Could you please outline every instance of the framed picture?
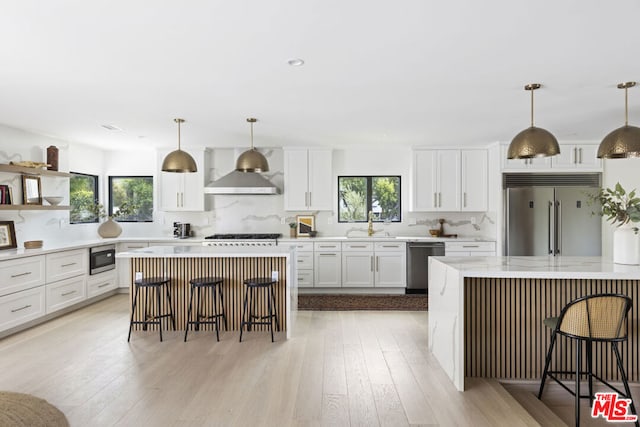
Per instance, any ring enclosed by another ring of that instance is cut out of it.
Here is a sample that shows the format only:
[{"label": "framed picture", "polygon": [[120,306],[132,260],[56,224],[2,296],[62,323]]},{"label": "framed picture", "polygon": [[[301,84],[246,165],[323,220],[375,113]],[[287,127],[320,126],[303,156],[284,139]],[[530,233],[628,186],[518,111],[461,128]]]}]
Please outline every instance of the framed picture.
[{"label": "framed picture", "polygon": [[299,215],[296,217],[297,221],[297,235],[300,237],[309,237],[311,231],[315,230],[315,215]]},{"label": "framed picture", "polygon": [[22,174],[23,193],[23,203],[26,204],[38,205],[42,205],[42,201],[41,182],[39,176],[23,175]]},{"label": "framed picture", "polygon": [[7,249],[12,249],[17,247],[14,222],[12,221],[0,221],[0,250]]}]

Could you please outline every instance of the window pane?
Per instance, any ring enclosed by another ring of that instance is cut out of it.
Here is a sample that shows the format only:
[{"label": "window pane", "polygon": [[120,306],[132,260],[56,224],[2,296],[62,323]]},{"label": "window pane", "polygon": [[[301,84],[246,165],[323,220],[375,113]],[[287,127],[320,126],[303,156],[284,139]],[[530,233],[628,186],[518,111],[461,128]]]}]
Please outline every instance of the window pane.
[{"label": "window pane", "polygon": [[153,219],[153,177],[148,176],[142,177],[112,177],[109,177],[109,215],[116,217],[119,222],[151,222]]},{"label": "window pane", "polygon": [[98,222],[98,217],[92,209],[98,201],[98,177],[94,175],[72,173],[70,180],[70,203],[71,207],[70,216],[70,223],[93,223]]},{"label": "window pane", "polygon": [[400,177],[372,177],[372,209],[374,216],[374,220],[383,221],[400,221]]},{"label": "window pane", "polygon": [[367,221],[367,181],[366,177],[339,177],[339,222],[363,221]]}]

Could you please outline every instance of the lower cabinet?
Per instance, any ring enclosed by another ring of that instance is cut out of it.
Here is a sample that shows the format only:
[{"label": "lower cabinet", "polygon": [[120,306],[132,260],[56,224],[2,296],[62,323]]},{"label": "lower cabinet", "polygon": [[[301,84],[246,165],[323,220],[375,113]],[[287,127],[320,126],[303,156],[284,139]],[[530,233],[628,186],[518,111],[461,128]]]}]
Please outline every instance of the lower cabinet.
[{"label": "lower cabinet", "polygon": [[295,246],[297,253],[297,280],[299,288],[312,288],[314,285],[314,259],[313,242],[296,242]]},{"label": "lower cabinet", "polygon": [[341,275],[342,265],[340,243],[327,243],[323,242],[314,244],[314,287],[319,288],[337,288],[342,287],[342,279]]},{"label": "lower cabinet", "polygon": [[375,287],[406,287],[406,244],[403,242],[379,242],[375,244]]},{"label": "lower cabinet", "polygon": [[45,285],[46,291],[46,313],[48,314],[67,307],[86,299],[86,275],[80,276],[62,280],[52,283],[48,283]]},{"label": "lower cabinet", "polygon": [[95,275],[90,276],[87,280],[87,298],[91,298],[105,293],[118,287],[117,277],[115,269],[110,271],[106,272]]},{"label": "lower cabinet", "polygon": [[374,287],[374,261],[373,252],[348,252],[342,251],[342,287]]},{"label": "lower cabinet", "polygon": [[445,256],[495,256],[496,252],[495,242],[445,242]]},{"label": "lower cabinet", "polygon": [[45,315],[45,286],[40,286],[0,297],[0,331],[6,330],[19,325],[38,318]]}]

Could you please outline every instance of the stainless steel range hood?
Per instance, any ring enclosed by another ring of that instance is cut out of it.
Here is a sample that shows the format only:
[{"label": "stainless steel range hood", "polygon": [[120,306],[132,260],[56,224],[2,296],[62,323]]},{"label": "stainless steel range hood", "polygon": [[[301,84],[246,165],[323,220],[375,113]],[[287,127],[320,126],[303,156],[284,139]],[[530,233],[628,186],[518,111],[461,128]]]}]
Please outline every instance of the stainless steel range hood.
[{"label": "stainless steel range hood", "polygon": [[221,178],[206,185],[204,189],[204,194],[246,194],[261,195],[280,194],[280,189],[259,173],[251,172],[242,172],[234,170]]}]

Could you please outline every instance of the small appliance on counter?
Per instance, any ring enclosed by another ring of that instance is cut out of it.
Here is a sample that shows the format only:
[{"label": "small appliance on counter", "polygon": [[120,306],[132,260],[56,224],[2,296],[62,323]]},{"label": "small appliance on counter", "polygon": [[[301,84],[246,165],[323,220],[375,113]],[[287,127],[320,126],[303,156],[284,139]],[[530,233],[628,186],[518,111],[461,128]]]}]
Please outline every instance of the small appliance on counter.
[{"label": "small appliance on counter", "polygon": [[179,239],[189,238],[191,234],[190,225],[191,224],[187,223],[174,222],[173,225],[174,228],[173,233],[174,238],[181,238]]}]

